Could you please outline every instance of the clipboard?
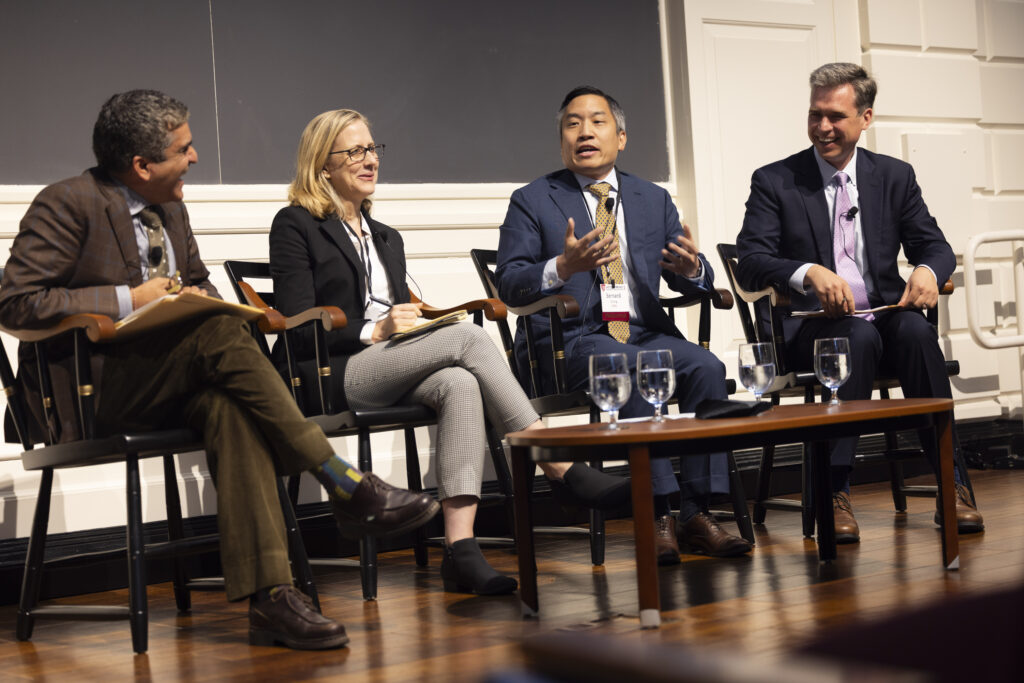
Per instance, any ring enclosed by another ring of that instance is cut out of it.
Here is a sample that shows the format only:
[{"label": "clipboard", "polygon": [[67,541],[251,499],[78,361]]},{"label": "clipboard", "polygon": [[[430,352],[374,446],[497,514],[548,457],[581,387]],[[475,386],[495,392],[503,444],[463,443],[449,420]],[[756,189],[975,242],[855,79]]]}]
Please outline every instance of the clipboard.
[{"label": "clipboard", "polygon": [[264,314],[263,309],[247,305],[228,302],[214,297],[199,295],[192,293],[166,295],[141,307],[115,324],[116,336],[114,341],[126,339],[185,320],[202,315],[225,314],[236,316],[248,321],[258,318]]},{"label": "clipboard", "polygon": [[388,341],[399,341],[417,336],[439,327],[460,322],[464,320],[468,317],[468,311],[460,309],[434,319],[425,322],[408,329],[404,331],[393,334]]}]

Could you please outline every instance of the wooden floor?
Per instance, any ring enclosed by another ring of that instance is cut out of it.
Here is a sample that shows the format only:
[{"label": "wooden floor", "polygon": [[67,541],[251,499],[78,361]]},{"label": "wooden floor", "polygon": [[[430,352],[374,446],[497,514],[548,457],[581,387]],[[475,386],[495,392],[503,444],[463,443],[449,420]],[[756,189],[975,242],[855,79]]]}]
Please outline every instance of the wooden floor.
[{"label": "wooden floor", "polygon": [[[962,594],[989,591],[1024,582],[1024,471],[972,472],[987,527],[985,534],[961,537],[961,570],[947,573],[940,568],[939,535],[932,521],[933,501],[911,498],[909,514],[894,514],[887,485],[855,487],[852,498],[863,535],[860,545],[840,546],[836,563],[820,567],[813,542],[802,538],[796,513],[770,512],[767,525],[757,529],[757,546],[751,557],[731,560],[687,557],[682,565],[660,571],[664,623],[658,631],[641,631],[638,620],[630,520],[609,523],[608,563],[602,568],[591,568],[586,540],[539,539],[541,618],[522,620],[517,597],[481,598],[443,593],[439,573],[440,551],[431,550],[431,566],[417,570],[410,550],[382,555],[378,601],[360,601],[358,573],[350,569],[323,570],[317,578],[325,613],[345,623],[352,641],[347,649],[324,652],[299,652],[247,645],[247,613],[244,604],[228,604],[221,593],[196,593],[192,614],[178,616],[168,584],[150,587],[150,649],[146,655],[133,656],[125,622],[37,622],[32,642],[14,641],[15,606],[0,607],[0,676],[5,680],[227,680],[287,680],[356,678],[376,682],[422,680],[478,680],[487,673],[519,666],[523,660],[517,644],[525,637],[558,631],[585,631],[644,642],[685,643],[707,649],[775,658],[833,625],[874,618]],[[514,574],[516,558],[507,551],[487,550],[493,565]],[[79,597],[75,602],[126,600],[125,591]]]}]

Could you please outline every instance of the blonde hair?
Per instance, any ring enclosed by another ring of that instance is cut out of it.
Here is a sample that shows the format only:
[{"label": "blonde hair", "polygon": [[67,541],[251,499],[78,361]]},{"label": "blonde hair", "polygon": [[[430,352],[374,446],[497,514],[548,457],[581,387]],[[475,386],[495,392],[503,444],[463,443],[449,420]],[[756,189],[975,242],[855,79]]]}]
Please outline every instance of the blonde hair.
[{"label": "blonde hair", "polygon": [[[313,118],[306,126],[301,136],[297,155],[295,176],[288,188],[288,200],[290,205],[301,206],[317,218],[322,219],[333,213],[341,214],[339,198],[330,182],[322,173],[334,142],[343,129],[359,120],[370,127],[368,119],[358,112],[350,109],[339,109],[324,112]],[[368,214],[372,206],[371,199],[364,199],[360,208]]]}]

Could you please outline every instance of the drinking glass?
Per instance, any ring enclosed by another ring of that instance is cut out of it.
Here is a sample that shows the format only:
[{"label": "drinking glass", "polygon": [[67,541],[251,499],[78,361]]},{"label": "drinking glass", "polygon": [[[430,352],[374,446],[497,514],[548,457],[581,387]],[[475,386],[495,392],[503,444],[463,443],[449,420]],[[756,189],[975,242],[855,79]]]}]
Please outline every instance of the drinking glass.
[{"label": "drinking glass", "polygon": [[637,369],[637,385],[644,399],[655,406],[654,422],[663,422],[662,407],[674,393],[676,380],[675,371],[672,355],[670,350],[639,351]]},{"label": "drinking glass", "polygon": [[631,383],[629,370],[625,353],[614,353],[612,354],[597,354],[590,356],[590,384],[591,398],[600,409],[610,413],[610,420],[609,429],[620,429],[617,420],[618,411],[627,401],[631,392]]},{"label": "drinking glass", "polygon": [[831,390],[830,405],[838,405],[840,402],[837,396],[837,390],[849,377],[851,370],[851,359],[848,338],[823,338],[815,340],[814,351],[814,368],[817,378],[823,385]]},{"label": "drinking glass", "polygon": [[776,376],[776,367],[773,346],[769,343],[751,343],[740,345],[738,354],[740,382],[746,389],[754,394],[755,400],[760,401],[762,395],[773,383]]}]

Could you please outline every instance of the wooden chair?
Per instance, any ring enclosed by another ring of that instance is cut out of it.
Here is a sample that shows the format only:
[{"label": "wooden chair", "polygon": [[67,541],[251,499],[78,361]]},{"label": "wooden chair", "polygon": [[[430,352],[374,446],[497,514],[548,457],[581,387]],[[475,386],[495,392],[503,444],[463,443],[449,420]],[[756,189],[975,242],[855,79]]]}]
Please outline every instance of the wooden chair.
[{"label": "wooden chair", "polygon": [[[717,249],[733,292],[745,337],[748,343],[769,342],[773,344],[777,367],[776,379],[766,392],[777,405],[782,397],[799,396],[806,402],[813,402],[819,389],[824,393],[813,371],[787,367],[782,326],[785,308],[789,305],[788,295],[771,287],[754,292],[747,291],[740,285],[736,276],[738,257],[736,246],[732,244],[718,244]],[[758,474],[753,515],[755,523],[763,523],[768,509],[786,510],[799,509],[803,517],[803,534],[808,537],[813,536],[814,526],[813,509],[803,494],[800,500],[771,497],[771,480],[774,463],[774,446],[762,448],[762,456]],[[899,448],[897,432],[884,433],[885,449],[881,455],[889,464],[892,495],[896,511],[906,511],[906,496],[933,497],[936,493],[935,485],[913,486],[904,483],[902,460],[924,456],[920,448]],[[895,376],[879,375],[873,385],[883,399],[889,399],[891,390],[900,386]],[[954,456],[966,484],[973,493],[961,455],[958,451]],[[802,458],[802,491],[810,490],[806,458]],[[959,375],[959,361],[946,360],[946,369],[949,376]],[[939,324],[937,307],[926,312],[928,319],[933,326]],[[953,282],[947,281],[939,293],[947,296],[953,292]],[[870,456],[857,454],[856,462],[866,461]]]},{"label": "wooden chair", "polygon": [[[344,313],[335,307],[317,307],[283,320],[283,325],[276,329],[263,326],[252,327],[258,342],[269,358],[270,348],[265,335],[280,335],[287,350],[290,388],[302,412],[319,425],[328,437],[356,436],[358,445],[358,467],[365,472],[372,471],[373,462],[370,435],[377,432],[403,430],[405,443],[407,486],[411,491],[422,491],[422,480],[414,428],[436,424],[435,412],[424,405],[398,405],[381,408],[352,408],[337,412],[329,399],[331,378],[326,332],[346,325]],[[269,262],[225,261],[224,266],[239,301],[281,315],[273,309],[274,300]],[[289,346],[290,331],[307,324],[313,324],[317,350],[318,382],[312,406],[305,400],[296,359]],[[487,434],[499,489],[497,494],[481,496],[481,504],[504,503],[511,528],[511,476],[503,449],[491,429]],[[360,568],[364,600],[375,599],[377,591],[377,563],[376,538],[365,535],[360,541]],[[503,318],[506,310],[498,301],[478,300],[448,309],[440,309],[427,305],[422,308],[424,317],[431,319],[461,309],[492,319]],[[428,565],[427,546],[443,546],[443,537],[427,538],[421,527],[415,533],[414,553],[418,567]],[[482,545],[512,546],[512,538],[478,538]],[[295,477],[288,483],[293,502],[298,498],[299,477]],[[410,292],[413,301],[420,300]]]},{"label": "wooden chair", "polygon": [[[41,477],[25,563],[16,630],[18,640],[30,640],[36,619],[129,619],[133,649],[138,654],[148,650],[148,622],[146,560],[171,557],[174,562],[173,590],[179,612],[190,610],[190,591],[223,585],[223,579],[189,580],[184,561],[185,556],[214,551],[219,547],[216,534],[185,537],[173,454],[203,450],[202,435],[190,429],[169,429],[95,436],[93,395],[89,353],[93,345],[112,340],[115,332],[114,322],[106,316],[82,314],[68,317],[52,329],[3,330],[34,347],[42,397],[39,413],[45,417],[47,432],[43,446],[35,448],[29,430],[30,417],[20,379],[16,378],[6,353],[0,350],[0,380],[8,397],[8,412],[24,450],[21,460],[26,471],[40,471]],[[128,606],[39,605],[40,588],[45,567],[83,556],[75,555],[44,560],[54,470],[92,466],[115,462],[125,463],[127,520],[125,553],[129,579]],[[75,417],[82,439],[60,442],[61,415],[57,414],[47,355],[47,343],[66,335],[71,337],[77,374],[77,408]],[[143,532],[139,459],[161,456],[163,460],[168,541],[146,542]],[[300,589],[311,597],[319,610],[318,596],[301,537],[297,532],[294,512],[283,485],[278,479],[278,492],[287,529],[294,576]]]},{"label": "wooden chair", "polygon": [[[527,343],[528,369],[527,377],[517,365],[513,348],[514,338],[506,319],[497,320],[499,332],[510,367],[534,405],[536,411],[543,417],[559,415],[589,413],[592,422],[599,421],[599,412],[585,390],[569,391],[567,385],[562,319],[579,315],[579,305],[572,296],[550,295],[524,307],[507,307],[508,311],[523,318]],[[660,302],[674,321],[676,309],[700,305],[698,343],[705,348],[710,348],[710,325],[711,307],[726,310],[732,307],[732,295],[725,289],[715,289],[701,296],[685,295],[669,298],[661,298]],[[535,336],[530,315],[547,312],[552,340],[551,366],[555,385],[553,392],[544,393],[545,386],[539,371],[541,360],[535,352]],[[730,451],[727,456],[729,470],[732,513],[743,537],[751,543],[755,541],[745,499],[744,490],[733,455]],[[497,299],[498,293],[494,272],[498,253],[494,250],[472,249],[470,255],[487,295]],[[595,565],[603,564],[603,514],[591,512],[592,537],[592,560]],[[727,380],[727,390],[730,394],[735,392],[735,380]],[[591,465],[600,468],[600,462]],[[716,512],[716,516],[729,516]]]}]

